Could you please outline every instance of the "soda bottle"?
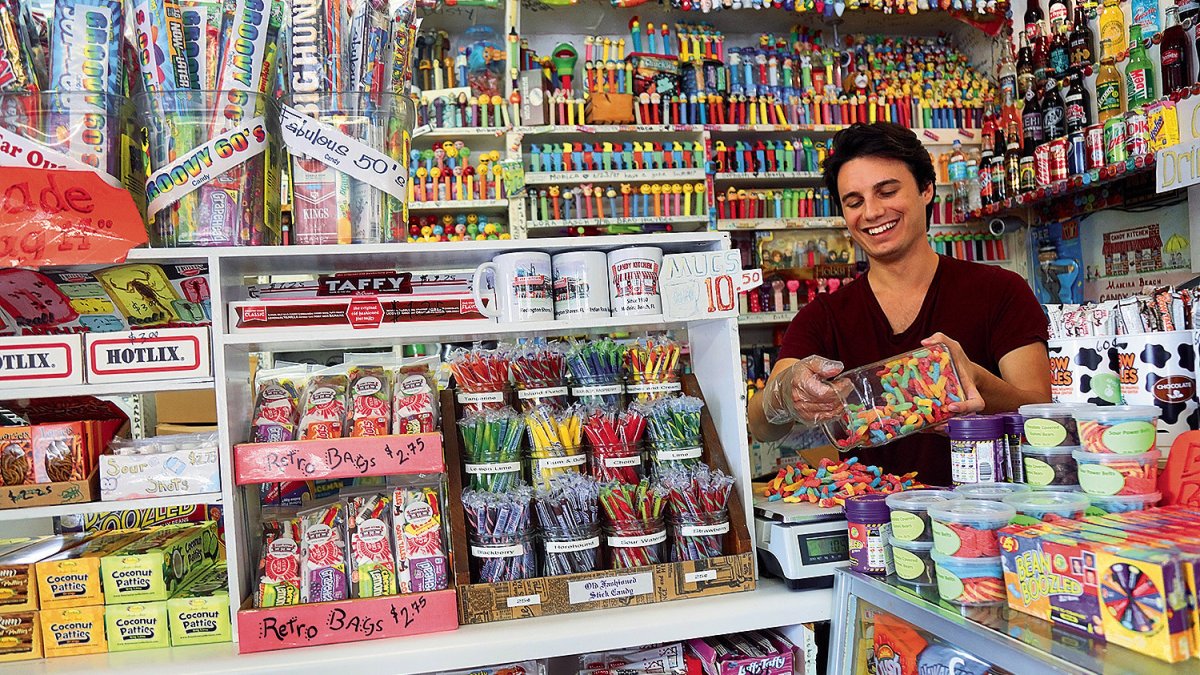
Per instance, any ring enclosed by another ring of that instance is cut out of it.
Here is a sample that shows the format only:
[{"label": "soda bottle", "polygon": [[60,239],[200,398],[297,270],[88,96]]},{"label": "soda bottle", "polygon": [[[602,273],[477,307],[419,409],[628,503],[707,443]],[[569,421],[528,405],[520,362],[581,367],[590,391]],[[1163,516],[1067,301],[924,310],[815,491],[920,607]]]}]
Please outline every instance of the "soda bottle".
[{"label": "soda bottle", "polygon": [[1028,88],[1031,82],[1035,80],[1035,75],[1032,49],[1028,41],[1027,34],[1023,30],[1019,35],[1019,48],[1017,54],[1016,70],[1017,74],[1019,90],[1023,92]]},{"label": "soda bottle", "polygon": [[1051,77],[1046,83],[1045,91],[1042,101],[1043,133],[1048,141],[1066,136],[1065,117],[1065,104],[1059,92],[1058,83]]},{"label": "soda bottle", "polygon": [[994,148],[991,160],[990,176],[992,183],[992,198],[994,203],[1002,202],[1009,196],[1006,189],[1007,183],[1006,172],[1006,150],[1007,144],[1002,130],[997,128],[995,132]]},{"label": "soda bottle", "polygon": [[1040,0],[1029,0],[1024,16],[1025,24],[1025,32],[1031,46],[1037,51],[1040,47],[1043,36],[1042,33],[1042,23],[1045,17],[1040,5]]},{"label": "soda bottle", "polygon": [[1036,188],[1036,168],[1034,147],[1031,145],[1022,146],[1019,164],[1019,191],[1023,193],[1033,192]]},{"label": "soda bottle", "polygon": [[1120,76],[1111,59],[1106,59],[1101,62],[1096,78],[1097,106],[1098,113],[1097,121],[1102,123],[1111,118],[1121,116],[1125,110],[1125,100]]},{"label": "soda bottle", "polygon": [[1104,0],[1103,9],[1099,18],[1100,52],[1101,59],[1112,59],[1114,63],[1124,48],[1124,14],[1116,0]]},{"label": "soda bottle", "polygon": [[1083,7],[1081,2],[1077,2],[1069,40],[1071,66],[1076,69],[1081,69],[1091,64],[1095,56],[1095,39],[1089,25],[1087,14]]},{"label": "soda bottle", "polygon": [[1090,115],[1090,104],[1089,95],[1082,82],[1083,78],[1081,72],[1075,71],[1068,76],[1068,87],[1064,98],[1065,106],[1066,128],[1068,135],[1073,133],[1082,132],[1091,124]]},{"label": "soda bottle", "polygon": [[956,215],[964,215],[967,208],[968,197],[967,193],[968,187],[967,183],[966,158],[962,150],[960,141],[955,140],[952,145],[948,166],[949,179],[952,187],[953,207]]},{"label": "soda bottle", "polygon": [[1063,25],[1058,27],[1051,41],[1049,49],[1049,66],[1053,77],[1062,78],[1070,67],[1070,58],[1069,41],[1067,35],[1067,26]]},{"label": "soda bottle", "polygon": [[967,160],[967,186],[976,186],[968,191],[968,211],[977,211],[982,208],[982,204],[980,190],[976,187],[980,185],[979,167],[977,158],[972,153]]},{"label": "soda bottle", "polygon": [[1129,60],[1126,66],[1127,95],[1129,108],[1139,107],[1154,100],[1156,96],[1155,92],[1154,75],[1151,62],[1147,56],[1142,41],[1142,33],[1140,25],[1135,24],[1130,27],[1130,49]]},{"label": "soda bottle", "polygon": [[1178,11],[1178,18],[1179,22],[1186,22],[1195,18],[1200,14],[1200,0],[1182,0],[1177,3]]},{"label": "soda bottle", "polygon": [[1022,113],[1023,138],[1022,142],[1023,148],[1031,149],[1045,140],[1042,111],[1036,89],[1035,83],[1031,81],[1030,85],[1025,92]]},{"label": "soda bottle", "polygon": [[1162,69],[1162,78],[1164,94],[1173,93],[1191,85],[1192,81],[1190,70],[1191,60],[1186,33],[1179,24],[1177,7],[1169,6],[1166,10],[1166,25],[1161,35],[1160,50]]},{"label": "soda bottle", "polygon": [[976,182],[980,195],[981,204],[985,207],[991,205],[995,201],[993,192],[994,184],[991,176],[992,168],[993,151],[989,144],[994,140],[984,145],[979,157],[978,164],[978,178]]},{"label": "soda bottle", "polygon": [[1049,0],[1048,12],[1051,29],[1056,31],[1062,26],[1066,24],[1068,20],[1069,13],[1067,0]]},{"label": "soda bottle", "polygon": [[1021,153],[1018,132],[1015,123],[1008,126],[1007,142],[1005,153],[1005,167],[1006,189],[1008,195],[1013,198],[1020,193],[1020,163]]}]

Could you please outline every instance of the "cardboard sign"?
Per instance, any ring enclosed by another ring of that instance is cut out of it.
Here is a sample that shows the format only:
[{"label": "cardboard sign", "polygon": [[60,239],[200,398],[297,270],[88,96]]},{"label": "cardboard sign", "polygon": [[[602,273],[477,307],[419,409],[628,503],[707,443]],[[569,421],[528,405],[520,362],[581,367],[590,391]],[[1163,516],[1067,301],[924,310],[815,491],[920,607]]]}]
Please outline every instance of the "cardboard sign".
[{"label": "cardboard sign", "polygon": [[36,267],[87,264],[107,264],[124,261],[129,249],[148,243],[148,237],[142,216],[127,190],[107,184],[98,174],[88,171],[53,170],[7,167],[0,174],[0,265],[12,267]]},{"label": "cardboard sign", "polygon": [[201,378],[211,376],[209,334],[208,328],[170,328],[114,333],[85,334],[87,361],[87,382],[96,383]]},{"label": "cardboard sign", "polygon": [[235,478],[238,485],[283,481],[304,481],[308,480],[443,472],[445,468],[440,433],[397,435],[317,440],[238,444],[234,449]]},{"label": "cardboard sign", "polygon": [[15,385],[52,386],[82,384],[84,374],[82,340],[78,334],[54,336],[25,336],[0,338],[0,384]]},{"label": "cardboard sign", "polygon": [[726,250],[683,254],[672,254],[664,256],[660,283],[664,313],[667,319],[716,318],[736,317],[738,313],[738,293],[758,287],[762,282],[762,273],[760,269],[742,270],[740,251]]},{"label": "cardboard sign", "polygon": [[1160,150],[1156,154],[1155,172],[1156,176],[1156,192],[1160,194],[1165,192],[1186,187],[1200,183],[1200,139],[1185,142]]}]

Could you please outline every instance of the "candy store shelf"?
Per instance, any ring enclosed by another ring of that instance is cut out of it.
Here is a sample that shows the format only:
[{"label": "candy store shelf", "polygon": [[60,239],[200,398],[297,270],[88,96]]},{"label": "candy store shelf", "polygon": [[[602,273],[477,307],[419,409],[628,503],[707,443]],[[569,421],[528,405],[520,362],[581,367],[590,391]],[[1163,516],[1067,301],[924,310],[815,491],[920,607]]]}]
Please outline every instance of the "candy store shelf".
[{"label": "candy store shelf", "polygon": [[421,139],[447,139],[452,140],[464,137],[493,136],[500,136],[510,131],[512,127],[472,127],[454,128],[447,127],[443,128],[433,128],[425,130],[418,129],[414,130],[413,141]]},{"label": "candy store shelf", "polygon": [[707,128],[702,125],[643,125],[628,124],[624,125],[562,125],[520,126],[513,129],[515,133],[540,136],[547,135],[600,134],[608,134],[631,133],[637,134],[650,133],[660,134],[683,133],[699,133]]},{"label": "candy store shelf", "polygon": [[760,325],[781,324],[790,322],[797,312],[791,311],[786,311],[784,312],[771,312],[742,314],[738,318],[739,325]]},{"label": "candy store shelf", "polygon": [[769,171],[767,172],[728,172],[715,174],[713,179],[719,182],[774,180],[790,179],[799,180],[814,180],[822,178],[822,174],[818,172],[791,171],[793,172]]},{"label": "candy store shelf", "polygon": [[490,199],[488,200],[445,200],[439,201],[409,202],[409,210],[413,212],[459,210],[484,211],[499,211],[508,209],[508,199]]},{"label": "candy store shelf", "polygon": [[668,225],[677,224],[700,223],[708,221],[708,214],[703,215],[666,217],[628,218],[594,218],[539,221],[531,220],[526,224],[529,229],[587,227],[601,227],[631,225]]},{"label": "candy store shelf", "polygon": [[455,631],[400,638],[239,655],[232,643],[51,659],[0,665],[0,674],[55,675],[109,671],[132,675],[182,675],[220,673],[262,673],[285,672],[289,675],[327,675],[332,672],[391,673],[399,674],[437,672],[474,668],[489,664],[572,655],[584,649],[599,651],[656,642],[677,641],[710,634],[715,630],[737,632],[830,619],[833,595],[830,589],[793,593],[775,579],[760,579],[756,591],[702,598],[462,627]]},{"label": "candy store shelf", "polygon": [[538,185],[564,183],[570,184],[615,181],[678,181],[701,180],[705,178],[704,168],[685,168],[687,169],[615,170],[557,172],[525,172],[525,181],[527,185]]},{"label": "candy store shelf", "polygon": [[1063,629],[1053,629],[1050,623],[1011,609],[1005,605],[968,608],[959,608],[938,600],[936,589],[932,586],[921,596],[888,584],[882,580],[843,569],[835,571],[834,633],[830,640],[830,672],[851,672],[858,633],[857,603],[862,602],[897,616],[997,667],[1013,673],[1103,673],[1107,675],[1128,675],[1196,673],[1195,661],[1170,664],[1119,646],[1109,645]]},{"label": "candy store shelf", "polygon": [[741,219],[718,219],[717,224],[717,230],[724,231],[753,230],[821,229],[841,228],[845,226],[845,220],[839,217],[812,217],[810,218],[763,218]]},{"label": "candy store shelf", "polygon": [[128,395],[168,391],[204,390],[213,388],[215,381],[211,378],[172,380],[94,384],[70,385],[35,387],[6,387],[0,391],[0,400],[8,400],[87,395],[96,396],[107,396]]},{"label": "candy store shelf", "polygon": [[710,124],[703,127],[706,131],[724,133],[834,133],[847,127],[848,125],[827,124],[813,125],[800,124],[796,125],[786,124],[747,124],[743,125],[731,124]]},{"label": "candy store shelf", "polygon": [[995,204],[967,213],[968,220],[984,219],[1007,214],[1023,208],[1044,206],[1065,196],[1073,195],[1106,184],[1116,182],[1135,175],[1155,171],[1156,156],[1150,153],[1141,157],[1129,159],[1062,180],[1051,183],[1032,192],[1023,194],[1006,200],[1000,204]]},{"label": "candy store shelf", "polygon": [[212,493],[109,502],[88,502],[49,506],[0,509],[0,522],[38,518],[99,513],[111,513],[138,510],[187,506],[198,504],[222,504],[222,493]]}]

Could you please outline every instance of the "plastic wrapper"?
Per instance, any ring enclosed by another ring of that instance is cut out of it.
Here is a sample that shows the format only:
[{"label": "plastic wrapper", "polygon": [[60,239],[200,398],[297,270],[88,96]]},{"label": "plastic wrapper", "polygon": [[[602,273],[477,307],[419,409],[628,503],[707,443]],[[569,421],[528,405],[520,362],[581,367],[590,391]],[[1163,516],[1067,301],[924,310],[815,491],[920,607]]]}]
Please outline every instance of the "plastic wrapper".
[{"label": "plastic wrapper", "polygon": [[349,392],[350,398],[348,426],[352,437],[375,436],[387,435],[391,430],[392,409],[391,404],[392,379],[390,374],[383,366],[354,365],[349,368]]},{"label": "plastic wrapper", "polygon": [[297,440],[300,415],[300,400],[307,383],[310,370],[308,366],[295,365],[278,368],[258,370],[255,379],[255,399],[251,425],[251,441],[259,443]]},{"label": "plastic wrapper", "polygon": [[294,517],[263,520],[260,542],[260,555],[258,567],[258,581],[254,603],[256,607],[275,607],[299,604],[301,600],[300,565],[300,546],[301,534],[298,521]]},{"label": "plastic wrapper", "polygon": [[446,588],[448,584],[448,551],[440,488],[439,484],[421,480],[408,480],[405,485],[395,487],[392,495],[394,540],[398,577],[398,588],[401,593],[434,591]]},{"label": "plastic wrapper", "polygon": [[397,592],[396,564],[392,542],[392,496],[388,493],[372,491],[346,495],[347,523],[349,538],[349,574],[350,598],[369,598],[393,595]]},{"label": "plastic wrapper", "polygon": [[300,523],[301,539],[300,556],[301,602],[307,603],[343,600],[349,597],[347,567],[349,558],[347,550],[347,517],[345,504],[338,500],[302,511],[297,514]]},{"label": "plastic wrapper", "polygon": [[299,440],[326,439],[342,438],[345,434],[347,415],[349,379],[345,367],[334,367],[313,373],[307,383],[304,393],[299,424]]},{"label": "plastic wrapper", "polygon": [[437,431],[440,419],[437,388],[431,371],[424,365],[403,366],[393,377],[392,402],[392,428],[395,434],[404,434],[431,433]]}]

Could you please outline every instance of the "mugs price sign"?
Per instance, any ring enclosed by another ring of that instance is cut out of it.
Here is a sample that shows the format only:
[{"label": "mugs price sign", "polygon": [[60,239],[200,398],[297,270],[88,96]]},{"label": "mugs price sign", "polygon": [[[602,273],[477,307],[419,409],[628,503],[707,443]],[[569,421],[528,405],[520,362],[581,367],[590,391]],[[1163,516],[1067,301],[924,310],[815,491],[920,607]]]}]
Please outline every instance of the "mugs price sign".
[{"label": "mugs price sign", "polygon": [[664,255],[660,283],[665,317],[671,319],[736,317],[738,313],[738,294],[756,288],[762,284],[762,273],[760,269],[742,270],[740,252],[736,250]]}]

